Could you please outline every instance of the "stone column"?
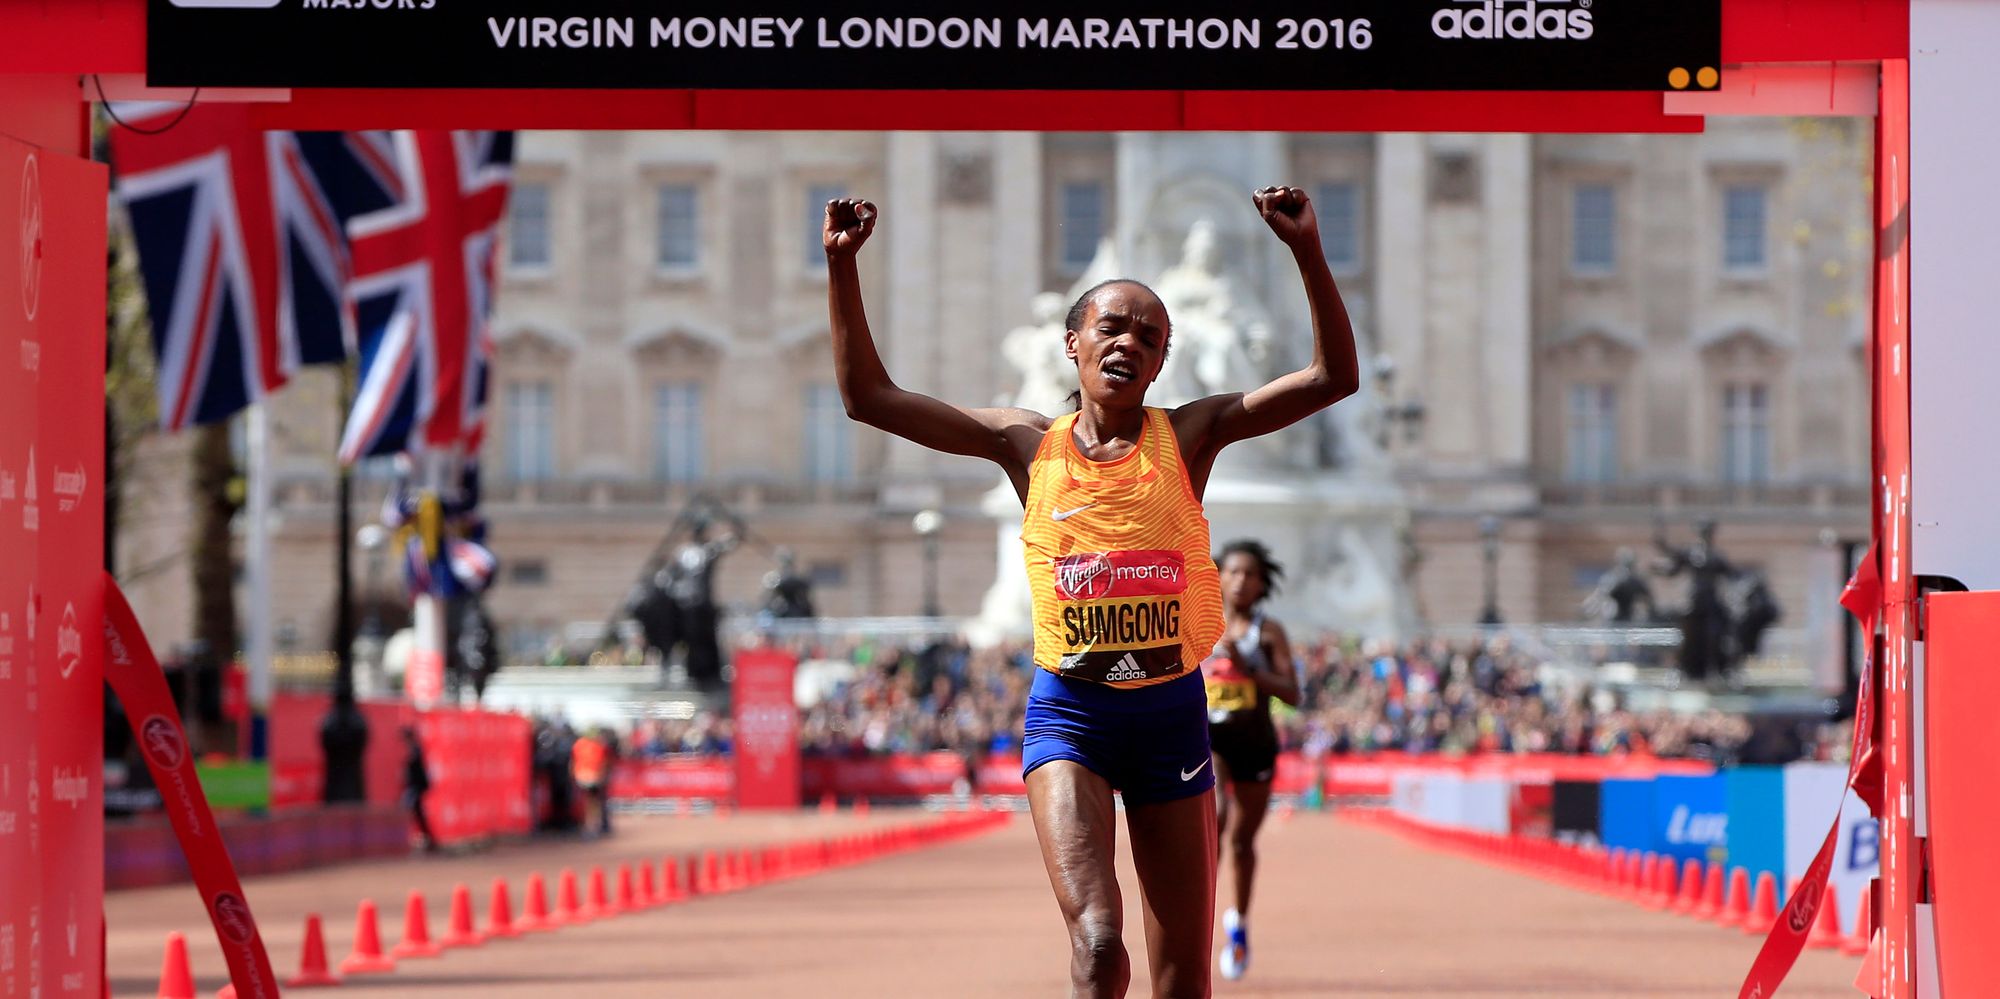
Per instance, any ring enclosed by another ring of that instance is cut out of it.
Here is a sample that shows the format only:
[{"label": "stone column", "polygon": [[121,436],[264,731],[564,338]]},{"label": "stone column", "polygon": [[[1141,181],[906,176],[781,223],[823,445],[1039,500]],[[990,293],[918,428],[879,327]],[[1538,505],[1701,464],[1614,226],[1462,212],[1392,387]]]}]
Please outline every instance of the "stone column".
[{"label": "stone column", "polygon": [[1529,137],[1517,134],[1487,136],[1484,141],[1482,179],[1484,275],[1480,351],[1483,372],[1485,451],[1496,473],[1511,478],[1525,478],[1531,459],[1531,238],[1531,199],[1532,165]]},{"label": "stone column", "polygon": [[[888,199],[883,234],[887,236],[885,271],[886,293],[870,321],[891,377],[908,389],[929,394],[939,393],[939,260],[936,135],[930,133],[895,132],[887,138],[886,185]],[[888,442],[884,470],[885,502],[892,502],[890,490],[904,483],[928,482],[936,462],[926,449],[898,438]]]},{"label": "stone column", "polygon": [[[1424,261],[1424,136],[1407,133],[1392,133],[1379,136],[1375,164],[1374,197],[1375,252],[1372,262],[1375,279],[1372,332],[1376,351],[1394,361],[1397,373],[1391,403],[1408,397],[1424,384],[1425,362],[1423,291],[1425,282]],[[1372,377],[1373,358],[1363,358],[1364,377]],[[1442,400],[1426,399],[1427,406]]]}]

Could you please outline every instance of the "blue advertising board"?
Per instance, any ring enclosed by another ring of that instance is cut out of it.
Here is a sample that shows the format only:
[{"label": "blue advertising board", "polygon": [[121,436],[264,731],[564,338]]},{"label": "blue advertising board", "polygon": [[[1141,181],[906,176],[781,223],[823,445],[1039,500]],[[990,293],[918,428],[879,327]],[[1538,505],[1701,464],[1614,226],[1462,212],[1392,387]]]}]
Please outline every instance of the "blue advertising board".
[{"label": "blue advertising board", "polygon": [[1696,859],[1706,864],[1725,860],[1727,855],[1729,823],[1726,800],[1726,778],[1720,774],[1708,776],[1662,776],[1655,778],[1652,808],[1653,850],[1681,861]]},{"label": "blue advertising board", "polygon": [[1654,796],[1654,779],[1605,779],[1600,786],[1600,840],[1606,848],[1619,847],[1628,850],[1657,851],[1653,829]]},{"label": "blue advertising board", "polygon": [[1748,766],[1731,769],[1723,774],[1728,825],[1727,861],[1730,866],[1746,868],[1753,886],[1759,873],[1768,871],[1783,885],[1786,872],[1785,785],[1783,768],[1774,766]]}]

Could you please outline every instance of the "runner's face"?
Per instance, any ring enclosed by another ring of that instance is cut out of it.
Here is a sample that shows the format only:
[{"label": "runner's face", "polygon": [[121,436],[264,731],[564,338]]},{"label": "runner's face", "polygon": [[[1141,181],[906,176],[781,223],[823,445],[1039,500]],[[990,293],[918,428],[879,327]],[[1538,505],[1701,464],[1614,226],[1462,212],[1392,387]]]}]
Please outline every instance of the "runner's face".
[{"label": "runner's face", "polygon": [[1220,568],[1220,581],[1223,596],[1233,610],[1246,613],[1264,597],[1265,589],[1261,567],[1255,558],[1244,552],[1234,552],[1226,556]]},{"label": "runner's face", "polygon": [[1157,376],[1164,361],[1169,327],[1165,307],[1153,293],[1134,284],[1113,284],[1098,291],[1087,306],[1080,329],[1069,331],[1068,356],[1077,362],[1083,395],[1103,405],[1134,406],[1142,404],[1145,390]]}]

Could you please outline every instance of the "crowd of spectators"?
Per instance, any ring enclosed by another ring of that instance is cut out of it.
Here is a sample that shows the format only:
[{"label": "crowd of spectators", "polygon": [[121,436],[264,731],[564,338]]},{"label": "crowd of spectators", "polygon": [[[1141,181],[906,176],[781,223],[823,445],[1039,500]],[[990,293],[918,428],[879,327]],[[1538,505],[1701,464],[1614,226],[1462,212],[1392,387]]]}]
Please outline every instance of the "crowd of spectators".
[{"label": "crowd of spectators", "polygon": [[[1458,754],[1536,752],[1605,755],[1628,753],[1738,763],[1755,734],[1749,718],[1712,710],[1694,713],[1629,710],[1618,693],[1570,677],[1500,638],[1469,643],[1426,640],[1395,646],[1327,638],[1297,645],[1304,697],[1297,709],[1273,705],[1283,748],[1333,755],[1387,751]],[[819,700],[801,712],[801,745],[807,755],[854,756],[945,751],[976,755],[1019,751],[1031,665],[1025,645],[975,650],[954,642],[915,646],[862,642],[836,649],[803,649],[805,660],[844,663],[844,679],[827,685]],[[728,718],[702,712],[689,720],[642,720],[631,733],[630,748],[638,756],[727,753],[731,737]],[[1817,750],[1809,743],[1796,751],[1809,756]]]}]

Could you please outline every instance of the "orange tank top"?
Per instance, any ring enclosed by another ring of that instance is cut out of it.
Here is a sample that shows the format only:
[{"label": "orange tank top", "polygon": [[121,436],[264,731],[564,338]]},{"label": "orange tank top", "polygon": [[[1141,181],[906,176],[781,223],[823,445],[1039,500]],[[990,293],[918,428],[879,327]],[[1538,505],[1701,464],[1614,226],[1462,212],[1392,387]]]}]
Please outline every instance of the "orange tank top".
[{"label": "orange tank top", "polygon": [[1077,449],[1072,436],[1075,413],[1054,420],[1032,461],[1022,536],[1033,604],[1035,665],[1058,675],[1122,687],[1142,687],[1174,679],[1197,667],[1211,652],[1224,631],[1219,576],[1211,551],[1209,523],[1192,490],[1168,413],[1149,406],[1138,443],[1125,455],[1111,462],[1092,462]]}]

